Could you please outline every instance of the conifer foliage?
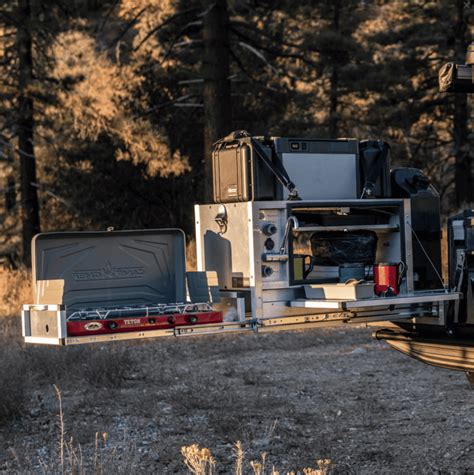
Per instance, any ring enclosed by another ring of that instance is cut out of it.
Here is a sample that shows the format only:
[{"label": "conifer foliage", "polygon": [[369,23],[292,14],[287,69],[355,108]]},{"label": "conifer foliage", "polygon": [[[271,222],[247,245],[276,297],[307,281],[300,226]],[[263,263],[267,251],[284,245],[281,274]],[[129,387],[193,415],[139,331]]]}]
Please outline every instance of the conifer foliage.
[{"label": "conifer foliage", "polygon": [[192,234],[192,203],[211,200],[211,143],[234,129],[247,129],[253,134],[323,137],[383,138],[391,143],[393,164],[423,168],[442,194],[444,213],[472,202],[471,109],[469,97],[441,95],[437,88],[437,70],[446,61],[461,61],[472,34],[472,6],[464,0],[442,1],[309,0],[304,2],[255,0],[0,0],[0,215],[1,221],[0,254],[30,263],[29,241],[40,228],[44,230],[127,228],[178,226]]}]

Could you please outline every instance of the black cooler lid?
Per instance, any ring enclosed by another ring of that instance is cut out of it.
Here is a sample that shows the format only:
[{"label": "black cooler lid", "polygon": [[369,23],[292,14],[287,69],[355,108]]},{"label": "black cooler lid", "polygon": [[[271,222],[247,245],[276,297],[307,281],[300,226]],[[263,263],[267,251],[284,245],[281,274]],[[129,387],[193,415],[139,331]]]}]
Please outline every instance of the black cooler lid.
[{"label": "black cooler lid", "polygon": [[63,232],[38,234],[32,241],[33,282],[36,302],[37,280],[64,280],[64,289],[62,302],[50,302],[65,304],[68,309],[95,308],[118,306],[182,302],[186,301],[185,272],[185,234],[179,229],[154,229],[150,230],[97,232]]}]

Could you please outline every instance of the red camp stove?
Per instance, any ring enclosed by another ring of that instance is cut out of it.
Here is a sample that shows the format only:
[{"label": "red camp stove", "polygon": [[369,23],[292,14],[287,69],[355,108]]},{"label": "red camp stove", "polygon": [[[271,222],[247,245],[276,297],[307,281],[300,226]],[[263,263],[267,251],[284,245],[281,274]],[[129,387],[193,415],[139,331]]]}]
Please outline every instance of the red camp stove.
[{"label": "red camp stove", "polygon": [[219,311],[213,311],[210,305],[205,303],[197,304],[177,304],[120,308],[108,308],[77,311],[69,315],[67,323],[67,335],[72,336],[83,336],[129,332],[134,331],[144,331],[166,329],[171,329],[176,327],[219,323],[223,322],[223,314]]},{"label": "red camp stove", "polygon": [[182,231],[174,229],[157,230],[54,233],[40,234],[35,237],[32,244],[34,293],[34,304],[24,305],[22,317],[24,340],[31,343],[64,345],[104,341],[147,338],[163,334],[183,332],[192,333],[202,326],[214,326],[223,323],[223,313],[212,306],[218,303],[209,286],[206,273],[186,273],[185,237]]}]

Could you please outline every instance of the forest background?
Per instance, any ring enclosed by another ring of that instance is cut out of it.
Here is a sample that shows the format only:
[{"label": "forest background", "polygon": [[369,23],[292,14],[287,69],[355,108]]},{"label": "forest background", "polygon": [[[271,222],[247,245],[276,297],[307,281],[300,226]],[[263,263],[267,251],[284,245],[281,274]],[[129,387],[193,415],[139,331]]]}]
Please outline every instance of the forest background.
[{"label": "forest background", "polygon": [[38,231],[180,227],[193,236],[193,203],[210,201],[210,150],[213,142],[235,129],[245,129],[256,135],[330,137],[382,138],[391,144],[393,166],[411,166],[423,169],[441,194],[443,215],[473,203],[472,144],[474,137],[469,130],[472,107],[466,94],[450,95],[438,93],[437,71],[447,61],[463,62],[471,38],[472,2],[467,0],[410,1],[338,0],[108,0],[0,0],[0,256],[10,262],[30,262],[30,239]]}]

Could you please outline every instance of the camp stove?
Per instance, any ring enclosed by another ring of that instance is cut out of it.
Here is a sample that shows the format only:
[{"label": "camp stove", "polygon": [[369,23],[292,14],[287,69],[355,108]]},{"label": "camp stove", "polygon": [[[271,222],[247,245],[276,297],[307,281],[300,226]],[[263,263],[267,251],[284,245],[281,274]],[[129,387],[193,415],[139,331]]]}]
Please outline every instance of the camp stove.
[{"label": "camp stove", "polygon": [[181,326],[209,324],[223,322],[222,312],[213,310],[212,306],[208,303],[191,304],[187,303],[177,303],[175,304],[164,304],[135,306],[115,308],[89,309],[79,310],[67,317],[67,335],[72,336],[82,336],[99,335],[137,331],[143,331],[169,329]]},{"label": "camp stove", "polygon": [[139,338],[191,328],[222,323],[224,313],[216,308],[219,304],[216,294],[208,284],[205,273],[199,280],[192,272],[189,279],[190,299],[186,287],[185,254],[185,238],[182,231],[173,229],[160,230],[95,232],[51,233],[37,235],[33,242],[33,283],[35,303],[24,305],[22,314],[23,332],[26,343],[65,344]]}]

